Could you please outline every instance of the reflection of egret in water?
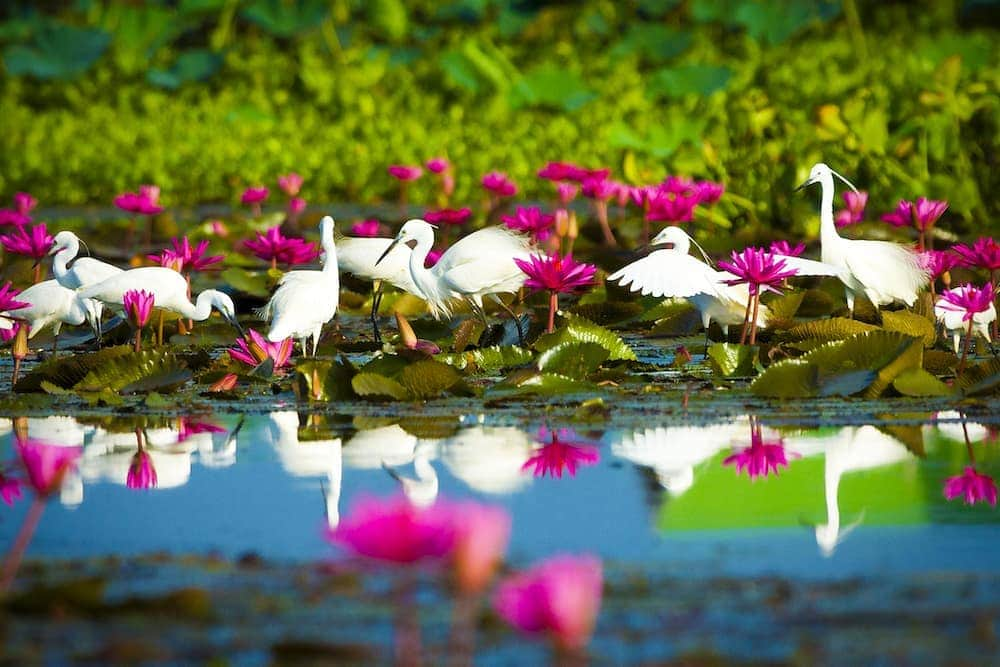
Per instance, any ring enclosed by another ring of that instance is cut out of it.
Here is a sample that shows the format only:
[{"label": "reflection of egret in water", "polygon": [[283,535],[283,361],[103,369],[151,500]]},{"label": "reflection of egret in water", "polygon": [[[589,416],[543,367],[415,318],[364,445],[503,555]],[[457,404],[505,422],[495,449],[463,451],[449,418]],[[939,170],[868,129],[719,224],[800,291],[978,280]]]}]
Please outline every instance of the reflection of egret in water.
[{"label": "reflection of egret in water", "polygon": [[943,493],[946,499],[950,501],[961,497],[966,505],[973,505],[979,502],[986,502],[995,508],[998,498],[998,490],[995,481],[988,475],[981,473],[977,470],[975,454],[969,426],[966,422],[964,414],[958,413],[961,420],[960,426],[969,461],[961,474],[949,477],[945,481],[943,488]]},{"label": "reflection of egret in water", "polygon": [[660,427],[637,430],[629,434],[623,434],[620,440],[612,443],[612,453],[639,465],[652,469],[660,485],[672,496],[679,496],[693,486],[695,467],[714,456],[735,439],[745,432],[746,419],[742,418],[729,423],[700,426]]},{"label": "reflection of egret in water", "polygon": [[531,456],[534,443],[530,434],[518,428],[475,426],[463,429],[442,443],[442,459],[451,474],[476,491],[489,494],[506,494],[516,492],[530,482],[531,477],[522,473],[522,468]]},{"label": "reflection of egret in water", "polygon": [[396,469],[384,462],[382,466],[392,477],[398,481],[404,494],[410,502],[419,507],[427,507],[433,504],[437,498],[439,485],[436,471],[430,461],[436,454],[436,444],[424,441],[416,445],[413,455],[413,466],[415,477],[405,476]]},{"label": "reflection of egret in water", "polygon": [[[374,428],[359,430],[345,445],[344,457],[347,467],[370,470],[382,468],[397,481],[406,497],[415,505],[423,507],[433,503],[438,493],[438,480],[437,473],[431,462],[438,457],[438,439],[420,439],[396,424]],[[413,476],[400,469],[412,463]]]},{"label": "reflection of egret in water", "polygon": [[935,414],[935,425],[926,428],[935,428],[945,437],[951,440],[977,442],[990,438],[990,430],[982,424],[967,421],[962,413],[955,411],[946,411]]},{"label": "reflection of egret in water", "polygon": [[816,540],[822,554],[827,557],[832,556],[836,548],[864,519],[864,509],[856,520],[845,527],[841,526],[841,515],[838,496],[840,480],[844,474],[877,468],[913,459],[913,455],[899,440],[869,425],[858,427],[844,427],[832,435],[816,437],[806,435],[786,437],[785,442],[791,448],[807,454],[819,448],[825,453],[824,466],[824,480],[827,517],[826,523],[815,525]]},{"label": "reflection of egret in water", "polygon": [[318,429],[320,425],[316,420],[300,429],[300,416],[294,411],[271,412],[269,427],[272,445],[284,470],[296,478],[320,478],[327,522],[330,527],[336,527],[340,520],[339,503],[341,492],[343,457],[341,438],[313,437],[312,429]]},{"label": "reflection of egret in water", "polygon": [[735,449],[731,455],[725,458],[722,462],[724,466],[734,466],[737,475],[745,472],[752,482],[762,476],[766,478],[772,474],[778,476],[781,468],[789,466],[788,457],[797,458],[801,455],[787,449],[783,439],[776,433],[769,431],[765,439],[765,434],[760,424],[754,417],[750,417],[750,425],[751,437],[749,446]]}]

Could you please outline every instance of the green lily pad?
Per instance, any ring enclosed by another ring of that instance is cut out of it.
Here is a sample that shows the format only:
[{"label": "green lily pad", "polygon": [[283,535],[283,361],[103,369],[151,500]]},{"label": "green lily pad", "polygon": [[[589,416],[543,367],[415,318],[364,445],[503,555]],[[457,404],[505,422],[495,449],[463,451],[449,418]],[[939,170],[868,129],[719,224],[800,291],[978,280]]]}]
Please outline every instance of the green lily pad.
[{"label": "green lily pad", "polygon": [[66,390],[70,390],[93,370],[118,358],[132,353],[132,348],[127,345],[107,347],[95,352],[73,354],[52,358],[42,363],[19,380],[14,391],[27,393],[43,391],[43,383]]},{"label": "green lily pad", "polygon": [[590,393],[598,390],[597,386],[592,383],[572,378],[556,373],[546,373],[530,370],[526,370],[513,373],[504,381],[486,390],[486,398],[500,398],[533,395],[550,396],[565,394]]},{"label": "green lily pad", "polygon": [[495,372],[507,368],[525,365],[532,360],[532,353],[528,350],[515,346],[494,346],[460,353],[438,355],[436,359],[462,370],[476,369],[483,372]]},{"label": "green lily pad", "polygon": [[147,80],[154,85],[171,90],[176,89],[185,84],[209,79],[219,70],[223,61],[222,55],[203,49],[196,49],[180,54],[169,69],[155,68],[149,69],[146,74]]},{"label": "green lily pad", "polygon": [[582,379],[597,369],[609,356],[609,351],[600,345],[594,343],[564,342],[550,348],[541,354],[538,360],[538,369],[544,372],[552,372],[578,379]]},{"label": "green lily pad", "polygon": [[569,311],[575,314],[602,326],[620,323],[630,320],[638,316],[643,312],[643,308],[639,303],[631,301],[604,301],[606,302],[577,305]]},{"label": "green lily pad", "polygon": [[148,349],[118,356],[93,369],[72,388],[77,392],[100,392],[104,390],[116,391],[128,394],[152,391],[168,392],[175,389],[192,378],[193,374],[185,362],[169,351],[161,349]]},{"label": "green lily pad", "polygon": [[857,334],[879,329],[872,325],[845,318],[838,317],[829,319],[806,322],[793,327],[785,332],[783,336],[792,341],[805,341],[809,340],[830,341],[842,340]]},{"label": "green lily pad", "polygon": [[901,373],[891,382],[895,390],[906,396],[923,397],[946,396],[954,394],[954,390],[936,377],[922,368],[912,368]]},{"label": "green lily pad", "polygon": [[270,296],[271,290],[270,280],[267,273],[258,271],[250,271],[236,267],[229,267],[221,272],[220,276],[224,282],[237,291],[260,298],[266,298]]},{"label": "green lily pad", "polygon": [[4,64],[8,74],[12,76],[29,75],[39,79],[72,79],[89,69],[105,52],[111,42],[111,35],[101,29],[80,27],[53,22],[44,26],[34,34],[34,39],[28,44],[16,44],[8,46],[4,51]]},{"label": "green lily pad", "polygon": [[714,372],[719,377],[747,377],[755,375],[760,366],[759,355],[759,348],[755,346],[726,343],[715,343],[708,347],[707,354]]},{"label": "green lily pad", "polygon": [[349,361],[342,357],[336,361],[310,359],[296,363],[296,376],[300,388],[299,395],[305,394],[310,400],[330,401],[335,400],[346,400],[355,398],[352,381],[357,371]]},{"label": "green lily pad", "polygon": [[768,327],[772,330],[790,329],[796,326],[795,317],[805,297],[805,291],[790,291],[766,302],[770,313],[768,320]]},{"label": "green lily pad", "polygon": [[958,378],[956,384],[964,395],[969,396],[987,395],[996,393],[1000,388],[1000,359],[994,358],[986,362],[967,367]]},{"label": "green lily pad", "polygon": [[564,324],[553,333],[544,335],[538,339],[535,344],[536,349],[543,352],[561,343],[568,342],[587,342],[594,343],[603,347],[609,352],[609,358],[613,360],[637,360],[634,351],[616,334],[605,328],[579,316],[568,313],[563,313]]},{"label": "green lily pad", "polygon": [[699,64],[689,64],[657,70],[650,78],[646,89],[654,95],[672,98],[682,98],[687,95],[694,95],[705,96],[720,90],[724,89],[732,76],[732,71],[728,67]]},{"label": "green lily pad", "polygon": [[351,385],[357,395],[364,397],[388,399],[403,401],[412,399],[408,390],[401,384],[392,378],[368,372],[360,372],[352,378]]},{"label": "green lily pad", "polygon": [[933,322],[926,317],[909,311],[882,311],[883,328],[888,331],[895,331],[910,336],[921,338],[925,347],[930,347],[934,345],[937,339],[937,333]]},{"label": "green lily pad", "polygon": [[405,367],[399,377],[399,383],[414,397],[420,399],[434,398],[444,393],[461,380],[461,376],[455,368],[445,363],[431,359],[413,362]]},{"label": "green lily pad", "polygon": [[806,398],[818,395],[818,368],[804,359],[789,359],[776,363],[769,367],[750,384],[749,389],[754,395],[775,398]]}]

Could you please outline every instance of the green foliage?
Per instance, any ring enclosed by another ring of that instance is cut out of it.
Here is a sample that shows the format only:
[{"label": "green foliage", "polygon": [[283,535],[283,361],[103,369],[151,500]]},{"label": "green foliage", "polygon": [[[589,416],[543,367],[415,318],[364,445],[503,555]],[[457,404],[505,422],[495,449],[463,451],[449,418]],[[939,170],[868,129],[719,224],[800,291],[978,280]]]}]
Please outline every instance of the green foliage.
[{"label": "green foliage", "polygon": [[933,321],[921,315],[907,311],[882,311],[883,328],[888,331],[894,331],[922,339],[925,347],[930,347],[934,345],[937,339],[937,333]]},{"label": "green foliage", "polygon": [[760,367],[760,362],[758,356],[759,348],[754,346],[726,343],[716,343],[708,347],[707,354],[715,374],[720,377],[747,377],[753,375]]},{"label": "green foliage", "polygon": [[535,346],[542,353],[553,348],[562,343],[570,342],[593,343],[607,350],[611,360],[637,360],[634,351],[616,334],[582,317],[566,313],[564,317],[565,324],[551,334],[547,334],[539,338]]},{"label": "green foliage", "polygon": [[537,362],[539,370],[546,372],[551,372],[578,379],[583,379],[598,368],[609,356],[609,351],[604,347],[595,343],[587,342],[562,342],[548,349],[540,355]]},{"label": "green foliage", "polygon": [[499,346],[494,346],[458,353],[440,355],[436,358],[461,370],[488,372],[495,372],[507,368],[524,365],[530,362],[532,358],[532,352],[516,346],[503,347]]},{"label": "green foliage", "polygon": [[976,396],[996,394],[1000,389],[1000,359],[994,358],[988,361],[979,364],[968,366],[958,378],[956,384],[965,396]]},{"label": "green foliage", "polygon": [[52,23],[42,26],[35,34],[30,43],[9,45],[5,50],[3,60],[8,74],[12,76],[29,75],[42,80],[54,79],[61,80],[71,79],[89,69],[103,54],[110,44],[111,36],[102,30],[94,28],[81,28],[58,23]]},{"label": "green foliage", "polygon": [[164,88],[173,90],[184,84],[209,79],[220,67],[223,60],[221,56],[210,51],[204,50],[193,50],[180,55],[169,69],[152,68],[147,73],[147,78],[151,83]]},{"label": "green foliage", "polygon": [[536,395],[541,396],[554,396],[568,394],[594,393],[598,387],[592,383],[576,379],[556,373],[526,370],[513,373],[503,381],[487,389],[484,396],[489,399],[496,399]]},{"label": "green foliage", "polygon": [[192,366],[199,367],[205,364],[205,358],[200,355],[184,356],[163,348],[147,349],[137,353],[128,346],[117,346],[90,353],[82,353],[50,360],[40,365],[18,382],[16,392],[44,392],[52,394],[75,393],[108,396],[118,392],[126,394],[156,391],[161,393],[174,391],[193,377]]}]

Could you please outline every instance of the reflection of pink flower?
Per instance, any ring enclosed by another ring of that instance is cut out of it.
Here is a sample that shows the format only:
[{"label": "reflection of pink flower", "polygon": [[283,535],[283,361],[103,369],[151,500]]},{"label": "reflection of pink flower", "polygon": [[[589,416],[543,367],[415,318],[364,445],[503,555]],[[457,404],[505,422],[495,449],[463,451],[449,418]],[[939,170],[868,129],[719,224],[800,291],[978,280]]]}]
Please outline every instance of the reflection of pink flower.
[{"label": "reflection of pink flower", "polygon": [[450,165],[447,159],[442,157],[436,157],[427,161],[425,165],[430,172],[438,174],[446,171],[450,166]]},{"label": "reflection of pink flower", "polygon": [[991,477],[978,473],[973,466],[967,466],[961,475],[950,477],[946,480],[943,491],[947,501],[962,496],[966,505],[972,505],[978,502],[987,502],[992,506],[996,507],[998,494],[996,483]]},{"label": "reflection of pink flower", "polygon": [[471,215],[471,209],[467,208],[453,209],[448,208],[436,210],[429,210],[425,212],[424,219],[433,224],[461,225],[467,222]]},{"label": "reflection of pink flower", "polygon": [[143,449],[140,448],[132,458],[128,471],[126,479],[126,487],[132,489],[148,489],[157,487],[157,474],[150,454]]},{"label": "reflection of pink flower", "polygon": [[179,419],[178,432],[178,443],[184,442],[192,436],[201,433],[226,433],[226,429],[210,422],[200,421],[196,421],[187,417],[182,417]]},{"label": "reflection of pink flower", "polygon": [[294,172],[289,173],[289,174],[279,177],[277,182],[281,190],[290,197],[296,197],[299,193],[304,180],[302,176]]},{"label": "reflection of pink flower", "polygon": [[30,194],[25,192],[16,192],[13,199],[15,211],[24,215],[28,215],[37,205],[37,199]]},{"label": "reflection of pink flower", "polygon": [[537,442],[544,443],[522,466],[521,471],[532,469],[535,477],[551,476],[557,478],[562,478],[564,469],[571,476],[575,476],[580,465],[588,466],[597,464],[600,458],[599,449],[592,444],[573,440],[577,437],[573,429],[562,429],[551,431],[543,425],[537,435]]},{"label": "reflection of pink flower", "polygon": [[547,634],[562,648],[571,650],[583,648],[588,642],[593,632],[601,602],[603,583],[602,563],[597,557],[560,555],[549,559],[524,572],[516,574],[501,582],[493,599],[493,605],[498,614],[511,625],[524,632],[534,634]]},{"label": "reflection of pink flower", "polygon": [[127,290],[123,296],[123,307],[130,322],[137,328],[142,329],[147,323],[153,310],[155,299],[154,294],[150,293],[145,290]]},{"label": "reflection of pink flower", "polygon": [[789,466],[783,441],[779,438],[773,441],[764,441],[759,430],[753,429],[751,440],[751,445],[727,457],[722,464],[727,466],[735,464],[737,474],[743,473],[744,469],[752,480],[760,476],[767,477],[772,472],[777,476],[780,468]]},{"label": "reflection of pink flower", "polygon": [[799,243],[793,247],[787,240],[779,240],[771,243],[770,246],[770,252],[775,255],[790,256],[798,257],[803,253],[806,247],[804,243]]},{"label": "reflection of pink flower", "polygon": [[0,473],[0,497],[7,505],[12,506],[15,500],[21,498],[21,484],[19,480],[10,476],[6,476]]},{"label": "reflection of pink flower", "polygon": [[355,223],[351,226],[350,230],[351,236],[362,237],[378,237],[381,231],[381,225],[377,219],[368,219],[361,222]]},{"label": "reflection of pink flower", "polygon": [[516,184],[507,177],[507,175],[501,172],[490,172],[483,176],[481,182],[482,186],[497,196],[502,197],[510,197],[515,195],[518,190]]},{"label": "reflection of pink flower", "polygon": [[326,536],[328,540],[362,556],[398,564],[407,564],[426,559],[439,559],[451,553],[456,544],[456,533],[451,511],[441,501],[428,508],[416,508],[403,495],[387,499],[368,497],[356,500],[352,508],[335,529],[327,531]]},{"label": "reflection of pink flower", "polygon": [[269,197],[269,188],[262,186],[258,187],[249,187],[245,189],[241,196],[241,202],[245,205],[259,205]]},{"label": "reflection of pink flower", "polygon": [[772,253],[759,248],[750,247],[739,253],[733,251],[731,255],[731,261],[722,261],[718,263],[719,268],[734,274],[736,278],[724,281],[728,285],[747,284],[751,295],[755,295],[760,291],[772,291],[780,294],[779,286],[786,279],[797,275],[797,270],[793,268],[787,268],[783,259]]},{"label": "reflection of pink flower", "polygon": [[390,175],[401,181],[411,181],[419,178],[423,172],[422,168],[418,166],[396,165],[390,165],[387,170]]},{"label": "reflection of pink flower", "polygon": [[454,555],[456,577],[460,588],[467,592],[477,592],[482,590],[488,585],[501,558],[506,550],[510,535],[511,521],[509,513],[501,507],[470,502],[464,502],[452,506],[453,521],[456,531],[456,541]]},{"label": "reflection of pink flower", "polygon": [[243,337],[236,338],[237,347],[228,349],[229,356],[235,361],[241,362],[251,367],[255,367],[270,357],[274,362],[274,369],[278,370],[288,365],[293,347],[293,339],[289,337],[280,342],[271,342],[255,330],[248,330],[249,342]]},{"label": "reflection of pink flower", "polygon": [[59,490],[66,473],[74,468],[81,453],[81,447],[65,447],[28,439],[17,444],[17,450],[26,473],[28,482],[36,494],[44,498]]},{"label": "reflection of pink flower", "polygon": [[548,238],[555,221],[554,215],[544,213],[537,207],[518,207],[513,215],[505,215],[500,218],[509,229],[530,233],[536,241],[543,241]]},{"label": "reflection of pink flower", "polygon": [[31,227],[29,232],[26,227],[17,227],[10,235],[0,236],[0,244],[9,252],[39,259],[46,257],[54,242],[53,236],[48,234],[45,222]]}]

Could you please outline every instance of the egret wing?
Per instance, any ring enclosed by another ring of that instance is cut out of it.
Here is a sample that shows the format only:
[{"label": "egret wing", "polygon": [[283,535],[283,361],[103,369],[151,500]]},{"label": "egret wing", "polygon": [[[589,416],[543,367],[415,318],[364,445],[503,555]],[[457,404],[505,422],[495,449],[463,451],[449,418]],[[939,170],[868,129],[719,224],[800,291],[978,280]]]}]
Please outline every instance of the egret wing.
[{"label": "egret wing", "polygon": [[668,249],[657,251],[626,266],[609,276],[609,280],[618,281],[623,286],[630,287],[631,291],[656,297],[688,297],[700,294],[719,295],[720,285],[716,271],[704,263],[688,255],[684,255]]},{"label": "egret wing", "polygon": [[822,262],[794,256],[780,255],[775,254],[775,257],[783,262],[788,269],[794,269],[799,276],[832,276],[839,277],[845,274],[842,268]]},{"label": "egret wing", "polygon": [[844,258],[849,272],[867,289],[872,290],[884,296],[886,301],[898,299],[908,301],[915,297],[917,291],[927,284],[929,277],[917,254],[904,246],[894,243],[881,241],[855,240]]}]

